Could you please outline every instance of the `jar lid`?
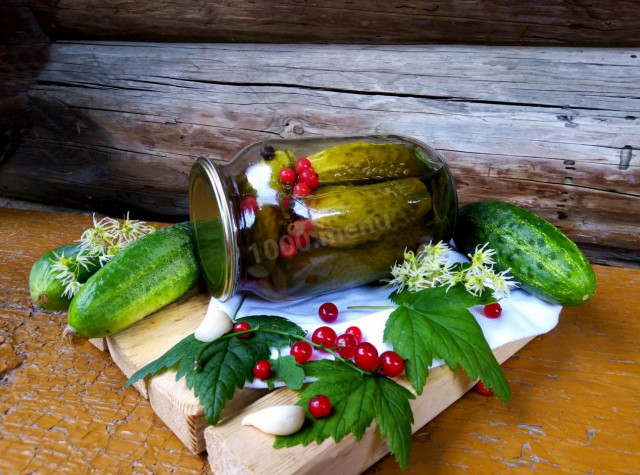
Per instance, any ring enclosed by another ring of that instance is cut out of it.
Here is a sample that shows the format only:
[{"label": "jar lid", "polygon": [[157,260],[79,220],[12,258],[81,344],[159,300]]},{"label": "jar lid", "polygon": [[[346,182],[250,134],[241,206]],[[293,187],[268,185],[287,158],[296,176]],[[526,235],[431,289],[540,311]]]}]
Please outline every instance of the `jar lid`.
[{"label": "jar lid", "polygon": [[224,172],[209,159],[205,157],[199,157],[191,169],[189,187],[189,213],[194,232],[195,242],[203,276],[209,290],[218,300],[225,301],[232,296],[236,288],[239,259],[239,250],[237,240],[237,227],[235,223],[232,206],[229,200]]}]

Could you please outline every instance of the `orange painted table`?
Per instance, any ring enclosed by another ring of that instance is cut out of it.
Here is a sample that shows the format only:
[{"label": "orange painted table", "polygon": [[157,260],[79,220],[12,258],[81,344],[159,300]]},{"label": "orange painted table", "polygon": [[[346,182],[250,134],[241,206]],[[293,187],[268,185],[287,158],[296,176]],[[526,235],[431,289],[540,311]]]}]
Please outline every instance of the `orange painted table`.
[{"label": "orange painted table", "polygon": [[[640,349],[640,269],[595,266],[599,285],[596,297],[584,306],[563,309],[558,326],[551,332],[536,338],[502,366],[512,389],[512,401],[508,404],[470,392],[414,435],[408,473],[457,472],[466,469],[483,473],[526,472],[531,471],[577,473],[599,472],[636,473],[640,463]],[[124,389],[125,378],[107,354],[88,343],[73,345],[60,338],[66,323],[64,313],[39,310],[31,301],[28,291],[28,276],[32,263],[49,249],[73,242],[91,222],[91,217],[0,208],[0,473],[203,473],[209,470],[205,457],[191,454],[154,413],[149,404],[132,388]],[[388,456],[369,469],[368,473],[401,474],[393,458]]]}]

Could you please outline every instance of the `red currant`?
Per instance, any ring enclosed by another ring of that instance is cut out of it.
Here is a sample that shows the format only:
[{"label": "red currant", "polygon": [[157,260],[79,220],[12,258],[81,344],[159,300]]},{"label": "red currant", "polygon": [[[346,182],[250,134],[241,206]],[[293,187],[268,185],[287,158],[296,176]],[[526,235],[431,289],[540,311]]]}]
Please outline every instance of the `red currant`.
[{"label": "red currant", "polygon": [[493,395],[493,390],[491,389],[486,387],[482,382],[483,381],[478,381],[478,382],[475,386],[476,391],[480,394],[484,396],[489,397]]},{"label": "red currant", "polygon": [[405,363],[401,356],[396,353],[392,351],[385,351],[380,355],[379,362],[381,369],[382,373],[386,376],[392,378],[399,376],[404,370]]},{"label": "red currant", "polygon": [[302,157],[300,158],[299,158],[295,165],[295,169],[298,174],[300,174],[303,170],[312,168],[312,165],[310,161],[306,157]]},{"label": "red currant", "polygon": [[308,405],[308,409],[311,415],[315,418],[321,418],[327,416],[331,411],[331,403],[328,397],[324,395],[320,394],[312,397],[309,401]]},{"label": "red currant", "polygon": [[295,182],[297,177],[296,173],[293,169],[289,168],[285,168],[280,171],[279,175],[281,182],[285,185],[293,185]]},{"label": "red currant", "polygon": [[356,339],[353,335],[349,334],[342,334],[336,338],[334,350],[342,357],[348,359],[353,358],[355,351],[356,347],[358,343]]},{"label": "red currant", "polygon": [[263,380],[269,378],[271,370],[271,363],[267,360],[260,360],[253,366],[253,374],[255,378]]},{"label": "red currant", "polygon": [[484,315],[489,318],[497,318],[501,316],[502,310],[500,304],[496,302],[496,303],[489,304],[484,306]]},{"label": "red currant", "polygon": [[287,230],[288,234],[295,237],[305,234],[309,233],[311,228],[311,222],[308,218],[304,220],[298,220],[293,222],[288,225]]},{"label": "red currant", "polygon": [[[251,328],[249,323],[243,321],[235,324],[233,328],[233,333],[242,332],[248,330]],[[239,338],[247,338],[251,336],[251,333],[246,333],[242,334],[236,336]]]},{"label": "red currant", "polygon": [[298,341],[291,346],[290,354],[293,355],[297,363],[303,363],[309,360],[312,354],[313,350],[312,345],[305,341]]},{"label": "red currant", "polygon": [[336,321],[338,317],[338,309],[336,305],[332,303],[328,302],[322,304],[319,308],[319,316],[321,320],[327,323],[331,323]]},{"label": "red currant", "polygon": [[310,194],[311,193],[311,189],[307,184],[299,182],[294,185],[293,191],[294,195],[299,196],[306,196]]},{"label": "red currant", "polygon": [[357,366],[362,369],[368,371],[372,371],[379,367],[379,359],[377,350],[373,344],[366,342],[358,344],[355,351],[354,360]]},{"label": "red currant", "polygon": [[242,203],[241,203],[243,211],[243,212],[247,213],[249,212],[255,214],[257,213],[259,208],[258,205],[256,198],[253,196],[246,196],[242,198]]},{"label": "red currant", "polygon": [[358,344],[362,342],[362,338],[363,338],[362,332],[360,328],[356,326],[352,326],[348,328],[347,328],[345,332],[347,334],[353,335]]},{"label": "red currant", "polygon": [[328,349],[334,348],[336,341],[337,336],[335,331],[331,328],[327,326],[323,326],[316,329],[312,336],[312,341],[316,344]]},{"label": "red currant", "polygon": [[279,256],[284,259],[288,259],[296,256],[298,252],[298,248],[295,242],[291,237],[292,236],[282,236],[279,242]]},{"label": "red currant", "polygon": [[300,235],[293,238],[295,245],[299,251],[301,249],[304,250],[309,250],[310,240],[309,234],[304,234]]},{"label": "red currant", "polygon": [[298,179],[299,183],[303,183],[309,186],[310,189],[313,190],[318,187],[319,181],[318,176],[316,172],[311,169],[305,169],[299,174]]}]

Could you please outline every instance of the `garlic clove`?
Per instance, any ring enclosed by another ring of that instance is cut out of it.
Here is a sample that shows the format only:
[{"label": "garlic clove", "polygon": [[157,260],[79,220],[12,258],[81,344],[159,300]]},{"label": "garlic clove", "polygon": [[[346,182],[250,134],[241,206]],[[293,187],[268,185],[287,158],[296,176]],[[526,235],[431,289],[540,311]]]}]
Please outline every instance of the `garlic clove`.
[{"label": "garlic clove", "polygon": [[300,430],[304,423],[305,419],[305,410],[301,406],[291,405],[281,405],[277,406],[271,406],[248,415],[243,418],[242,425],[246,425],[253,426],[266,433],[274,435],[290,435]]},{"label": "garlic clove", "polygon": [[233,329],[233,323],[230,317],[225,311],[218,307],[211,305],[208,309],[204,319],[194,333],[194,337],[201,342],[210,342],[229,332]]}]

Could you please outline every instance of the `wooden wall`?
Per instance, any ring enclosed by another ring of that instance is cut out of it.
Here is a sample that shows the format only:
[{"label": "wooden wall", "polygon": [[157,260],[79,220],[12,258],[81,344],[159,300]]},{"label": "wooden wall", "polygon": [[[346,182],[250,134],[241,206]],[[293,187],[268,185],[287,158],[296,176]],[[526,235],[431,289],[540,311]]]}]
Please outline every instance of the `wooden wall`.
[{"label": "wooden wall", "polygon": [[[251,2],[166,2],[111,0],[31,0],[30,6],[54,44],[39,29],[24,0],[9,0],[1,31],[6,38],[0,51],[0,75],[3,140],[0,161],[0,195],[115,214],[131,211],[137,217],[176,221],[187,216],[187,179],[194,158],[205,153],[224,163],[250,142],[266,138],[335,134],[400,133],[428,142],[443,153],[455,177],[461,203],[494,198],[521,204],[556,224],[598,263],[640,263],[640,170],[638,152],[640,145],[640,2],[558,1],[520,2],[461,0],[450,2],[367,2],[366,10],[356,2],[299,3],[258,0]],[[165,41],[115,41],[127,39]]]},{"label": "wooden wall", "polygon": [[640,99],[636,93],[640,78],[640,51],[631,49],[567,49],[449,46],[258,45],[60,42],[52,46],[49,61],[28,94],[38,119],[14,157],[2,166],[0,192],[35,200],[49,199],[80,207],[126,211],[180,220],[187,214],[187,178],[193,159],[204,153],[223,163],[251,141],[270,137],[333,134],[400,133],[424,140],[443,152],[454,174],[462,203],[489,198],[505,199],[532,209],[553,222],[583,246],[609,250],[616,259],[639,255],[640,173],[636,151],[640,148]]},{"label": "wooden wall", "polygon": [[449,1],[421,0],[354,1],[348,0],[325,0],[319,3],[300,0],[229,0],[225,1],[197,0],[167,0],[162,2],[143,0],[31,0],[31,5],[48,34],[55,39],[108,39],[152,41],[306,43],[419,44],[430,43],[457,44],[461,43],[531,45],[635,45],[640,39],[640,3],[633,0],[453,0]]}]

